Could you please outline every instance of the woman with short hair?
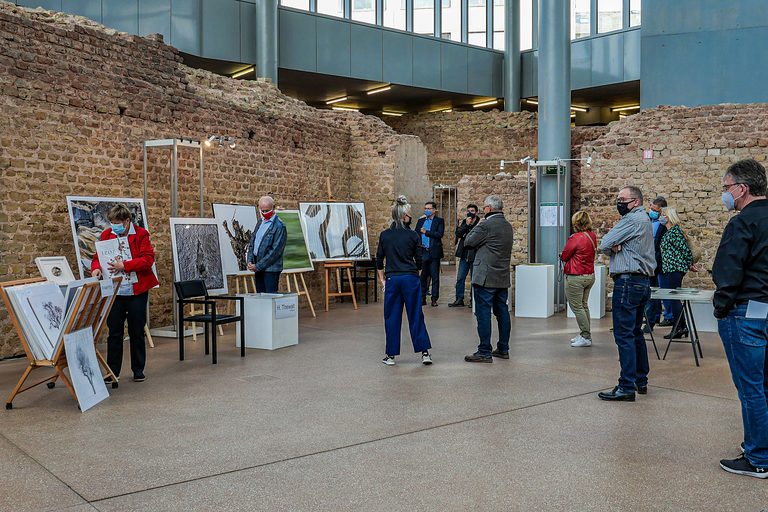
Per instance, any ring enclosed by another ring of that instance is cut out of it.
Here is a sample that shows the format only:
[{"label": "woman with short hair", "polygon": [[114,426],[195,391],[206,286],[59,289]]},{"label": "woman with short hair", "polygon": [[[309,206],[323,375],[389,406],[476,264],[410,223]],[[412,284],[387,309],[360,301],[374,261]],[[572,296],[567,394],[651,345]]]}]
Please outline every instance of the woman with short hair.
[{"label": "woman with short hair", "polygon": [[[693,256],[687,241],[686,236],[681,226],[681,220],[675,208],[669,207],[664,210],[664,215],[667,219],[667,231],[662,238],[661,243],[662,268],[659,277],[659,286],[663,289],[676,289],[680,287],[686,274],[693,264]],[[670,301],[673,316],[672,325],[676,326],[682,312],[682,303],[676,300]],[[688,328],[683,322],[677,329],[663,337],[667,339],[677,339],[688,335]]]},{"label": "woman with short hair", "polygon": [[571,339],[570,346],[575,347],[591,347],[592,341],[590,326],[590,314],[588,306],[588,302],[590,291],[595,282],[594,263],[597,250],[597,239],[595,234],[592,230],[592,220],[586,211],[578,211],[572,215],[571,222],[574,234],[569,237],[560,257],[564,264],[564,271],[566,283],[565,292],[567,300],[576,318],[580,331],[579,335]]}]

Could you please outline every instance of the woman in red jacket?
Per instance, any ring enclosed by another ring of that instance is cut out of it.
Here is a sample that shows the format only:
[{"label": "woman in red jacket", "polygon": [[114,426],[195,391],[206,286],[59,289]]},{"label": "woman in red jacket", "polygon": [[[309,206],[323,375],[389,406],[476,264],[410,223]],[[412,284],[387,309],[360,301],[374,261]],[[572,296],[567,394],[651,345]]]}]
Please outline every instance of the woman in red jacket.
[{"label": "woman in red jacket", "polygon": [[[129,277],[136,275],[137,281],[132,283],[125,277],[119,289],[112,309],[107,319],[108,333],[107,362],[114,375],[119,376],[122,364],[124,328],[127,319],[130,343],[131,365],[134,381],[141,382],[145,380],[144,372],[146,359],[146,349],[144,333],[147,317],[148,291],[159,284],[152,268],[155,258],[148,231],[131,222],[131,213],[125,205],[117,204],[107,213],[111,226],[102,232],[99,240],[106,240],[126,236],[132,259],[124,261],[117,259],[107,264],[110,274],[116,271],[124,272]],[[91,268],[93,277],[101,278],[103,274],[97,253],[94,253]]]},{"label": "woman in red jacket", "polygon": [[571,347],[587,347],[592,345],[590,327],[590,315],[588,307],[588,300],[590,291],[595,282],[594,263],[597,250],[597,239],[595,234],[592,230],[592,221],[589,215],[583,211],[578,211],[572,217],[572,225],[574,232],[569,238],[560,257],[565,264],[566,285],[565,290],[567,300],[576,318],[581,333],[571,340]]}]

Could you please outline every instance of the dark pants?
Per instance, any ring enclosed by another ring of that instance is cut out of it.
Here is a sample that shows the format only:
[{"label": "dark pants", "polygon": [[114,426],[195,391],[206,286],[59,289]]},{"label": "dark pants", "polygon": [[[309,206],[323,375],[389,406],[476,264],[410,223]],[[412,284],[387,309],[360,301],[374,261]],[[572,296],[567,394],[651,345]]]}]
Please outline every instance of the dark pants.
[{"label": "dark pants", "polygon": [[612,316],[615,342],[618,348],[621,369],[618,383],[621,390],[628,392],[634,392],[637,386],[646,386],[648,381],[649,365],[646,342],[642,331],[643,313],[650,296],[649,278],[640,276],[629,276],[619,278],[614,281],[614,289],[612,303]]},{"label": "dark pants", "polygon": [[493,349],[491,343],[491,313],[496,316],[498,327],[499,338],[497,348],[501,352],[508,352],[511,327],[511,322],[507,304],[508,294],[508,288],[488,288],[473,284],[475,314],[477,323],[477,329],[480,340],[478,347],[477,354],[483,357],[490,357]]},{"label": "dark pants", "polygon": [[403,305],[405,307],[409,325],[411,339],[415,353],[427,351],[432,347],[425,324],[421,303],[421,288],[418,275],[395,275],[386,278],[384,302],[384,313],[386,340],[386,354],[390,356],[400,355],[401,330]]},{"label": "dark pants", "polygon": [[473,263],[461,258],[459,260],[457,272],[456,291],[456,300],[463,300],[465,295],[465,282],[468,275],[471,275]]},{"label": "dark pants", "polygon": [[[680,288],[684,277],[686,273],[682,272],[661,273],[658,278],[660,287],[666,289],[675,289]],[[669,316],[665,314],[665,318],[669,318],[674,324],[680,316],[682,312],[682,302],[677,300],[665,300],[665,313],[668,312]],[[685,327],[684,323],[682,327]]]},{"label": "dark pants", "polygon": [[427,249],[422,249],[422,256],[421,285],[422,300],[426,298],[427,289],[429,285],[429,281],[431,278],[431,298],[433,301],[437,301],[439,297],[440,279],[439,275],[440,269],[440,259],[431,257]]},{"label": "dark pants", "polygon": [[147,319],[148,292],[139,295],[131,296],[116,296],[114,304],[107,319],[107,324],[109,332],[107,342],[107,362],[114,375],[119,376],[122,367],[124,330],[126,319],[130,344],[131,368],[135,376],[143,373],[146,361],[146,349],[144,331]]},{"label": "dark pants", "polygon": [[260,271],[255,273],[255,284],[257,293],[277,293],[281,272],[270,272]]},{"label": "dark pants", "polygon": [[[646,307],[646,314],[651,327],[659,323],[661,319],[662,307],[662,301],[658,299],[650,299]],[[650,282],[650,286],[655,287],[659,287],[659,281],[658,276],[652,276],[649,278]]]}]

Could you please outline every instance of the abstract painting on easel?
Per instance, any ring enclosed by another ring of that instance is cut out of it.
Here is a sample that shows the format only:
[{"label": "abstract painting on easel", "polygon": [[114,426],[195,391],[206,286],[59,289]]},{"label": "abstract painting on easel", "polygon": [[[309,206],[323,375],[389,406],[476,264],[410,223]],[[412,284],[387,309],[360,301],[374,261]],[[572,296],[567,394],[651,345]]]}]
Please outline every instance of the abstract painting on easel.
[{"label": "abstract painting on easel", "polygon": [[222,259],[223,270],[226,275],[251,275],[246,267],[247,261],[247,249],[258,220],[256,206],[251,205],[227,204],[213,203],[213,209],[214,217],[217,223]]},{"label": "abstract painting on easel", "polygon": [[312,261],[340,261],[367,260],[371,259],[368,238],[364,203],[302,202],[299,209],[304,226]]},{"label": "abstract painting on easel", "polygon": [[222,257],[216,220],[203,218],[170,218],[170,223],[175,275],[176,281],[183,281],[201,279],[205,282],[208,292],[214,294],[227,294],[227,281],[222,264]]}]

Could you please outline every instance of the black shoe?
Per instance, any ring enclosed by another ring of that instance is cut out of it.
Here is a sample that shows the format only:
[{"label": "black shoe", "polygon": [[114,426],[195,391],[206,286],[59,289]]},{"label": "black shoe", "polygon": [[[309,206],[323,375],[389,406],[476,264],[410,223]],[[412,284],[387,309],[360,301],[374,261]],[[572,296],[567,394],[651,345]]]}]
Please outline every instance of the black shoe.
[{"label": "black shoe", "polygon": [[650,334],[652,331],[653,329],[654,328],[647,325],[646,324],[643,328],[642,332],[645,334]]},{"label": "black shoe", "polygon": [[744,456],[742,456],[735,459],[724,459],[720,461],[720,465],[723,470],[731,473],[749,476],[764,479],[768,478],[768,468],[761,468],[753,466]]},{"label": "black shoe", "polygon": [[437,307],[438,305],[438,299],[434,298],[432,298],[431,301],[431,306],[433,307]]},{"label": "black shoe", "polygon": [[647,395],[648,391],[647,385],[645,386],[636,386],[636,390],[638,394],[643,395]]},{"label": "black shoe", "polygon": [[464,307],[465,305],[463,299],[456,299],[455,301],[449,304],[448,303],[448,307]]},{"label": "black shoe", "polygon": [[473,354],[465,356],[464,360],[467,362],[478,363],[492,363],[493,361],[492,356],[481,356],[477,354]]},{"label": "black shoe", "polygon": [[745,443],[741,441],[740,448],[742,455],[745,453]]},{"label": "black shoe", "polygon": [[610,401],[626,401],[635,402],[635,393],[622,391],[617,385],[612,391],[608,392],[602,392],[598,393],[598,397],[603,400]]},{"label": "black shoe", "polygon": [[664,336],[664,339],[680,339],[684,337],[688,339],[689,333],[690,332],[686,329],[682,329],[675,332],[672,332]]},{"label": "black shoe", "polygon": [[426,306],[427,304],[426,298],[424,297],[423,296],[421,304],[422,306]]},{"label": "black shoe", "polygon": [[146,378],[144,374],[142,373],[134,373],[133,377],[133,381],[136,382],[142,382],[146,380]]},{"label": "black shoe", "polygon": [[509,352],[502,352],[497,349],[492,352],[492,356],[495,357],[502,359],[509,359]]},{"label": "black shoe", "polygon": [[115,382],[111,376],[105,376],[104,379],[104,383],[107,384],[111,384],[114,382]]},{"label": "black shoe", "polygon": [[666,320],[663,320],[657,324],[660,327],[670,327],[674,325],[674,321],[664,319]]}]

